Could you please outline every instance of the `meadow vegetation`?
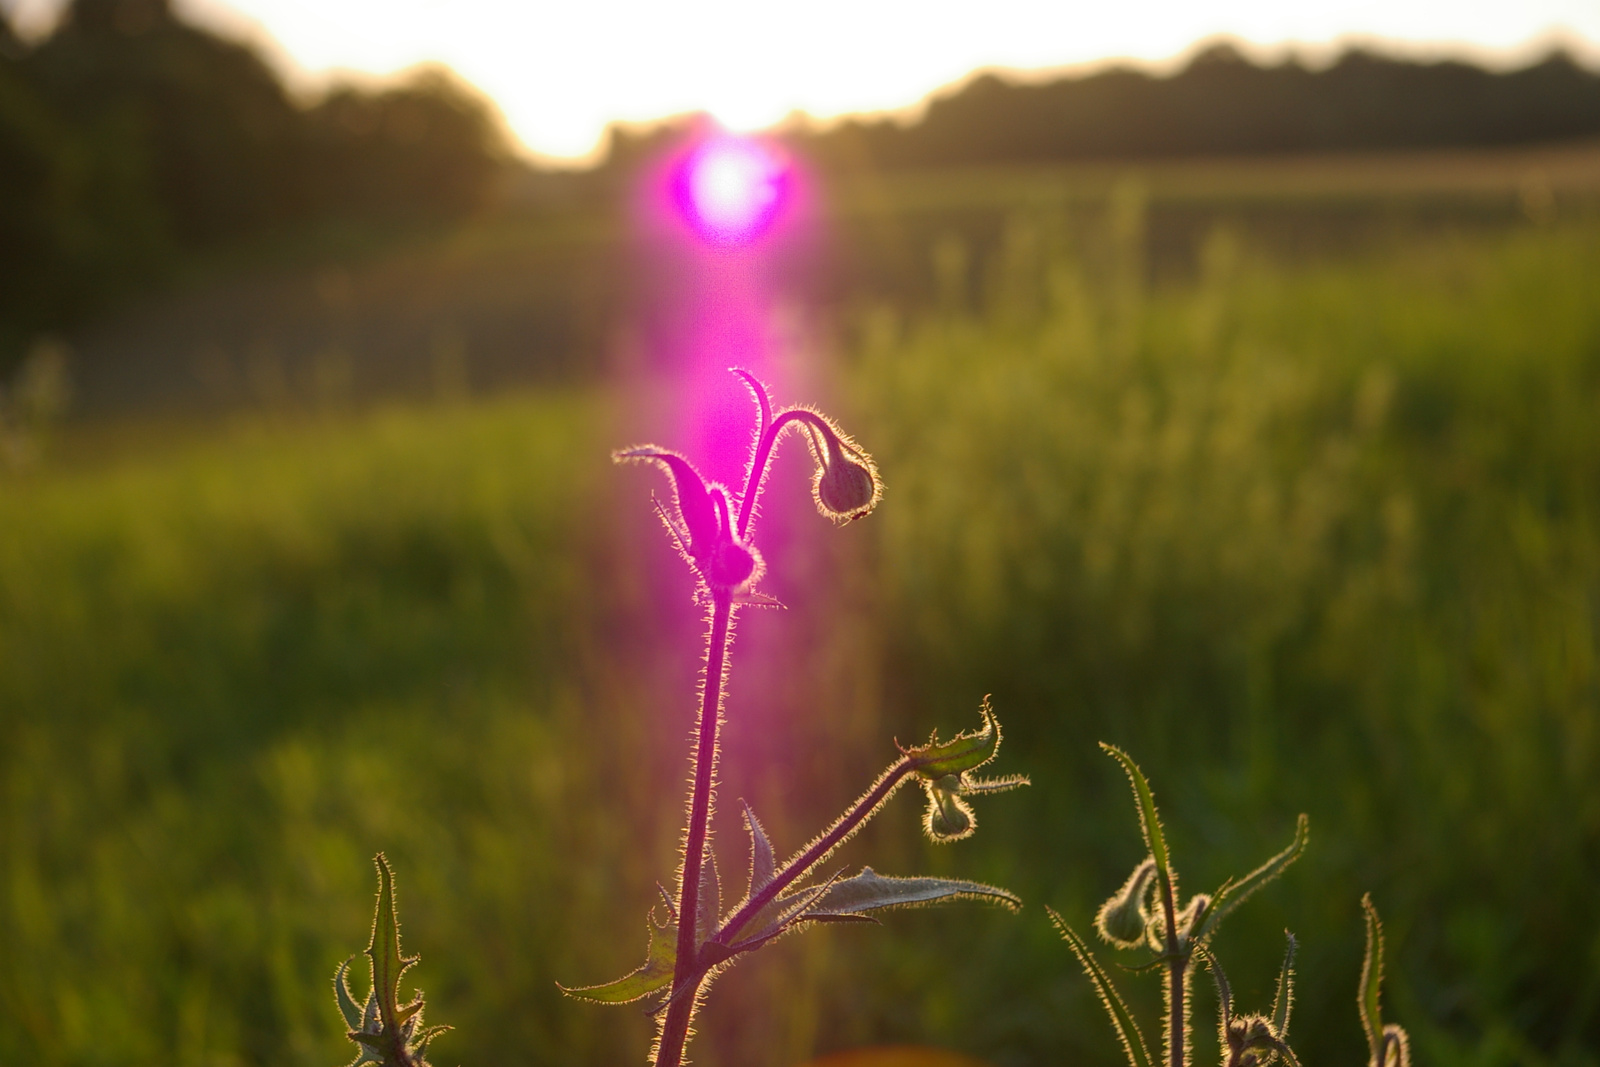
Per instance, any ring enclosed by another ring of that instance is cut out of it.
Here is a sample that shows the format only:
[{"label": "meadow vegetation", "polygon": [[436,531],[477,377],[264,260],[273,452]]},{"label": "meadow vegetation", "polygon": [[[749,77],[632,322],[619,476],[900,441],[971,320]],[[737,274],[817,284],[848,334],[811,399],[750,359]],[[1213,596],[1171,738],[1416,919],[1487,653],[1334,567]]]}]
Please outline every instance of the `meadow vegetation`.
[{"label": "meadow vegetation", "polygon": [[[876,769],[883,738],[970,720],[973,697],[989,691],[1006,726],[1007,764],[1035,785],[983,810],[983,833],[955,847],[916,843],[917,805],[891,806],[842,861],[1003,884],[1026,902],[1022,914],[917,912],[891,916],[892,937],[836,928],[780,943],[725,978],[701,1019],[697,1063],[765,1067],[876,1040],[948,1045],[1000,1066],[1119,1063],[1121,1053],[1075,960],[1044,917],[1048,904],[1081,929],[1139,861],[1123,777],[1094,742],[1127,748],[1160,786],[1168,835],[1194,887],[1215,885],[1280,848],[1299,811],[1316,831],[1295,867],[1230,921],[1224,953],[1239,1003],[1268,1004],[1288,925],[1300,941],[1294,1047],[1304,1063],[1361,1062],[1364,1040],[1354,1009],[1367,890],[1388,929],[1388,1015],[1406,1022],[1419,1063],[1593,1065],[1600,1042],[1600,662],[1600,223],[1577,215],[1491,234],[1436,234],[1333,262],[1289,267],[1255,254],[1248,234],[1215,230],[1195,280],[1148,285],[1133,192],[1098,224],[1020,217],[993,254],[943,254],[947,298],[923,311],[879,309],[839,327],[830,405],[872,448],[888,490],[875,516],[815,542],[796,530],[783,573],[814,594],[742,635],[761,732],[730,718],[724,796],[750,799],[780,849],[796,846]],[[439,1063],[636,1063],[651,1034],[643,1016],[562,1001],[553,981],[635,966],[655,880],[674,864],[683,740],[691,725],[696,618],[650,518],[614,504],[620,396],[596,388],[320,418],[255,420],[110,458],[47,461],[0,484],[0,1061],[56,1065],[338,1063],[351,1057],[327,982],[369,929],[373,853],[385,851],[398,876],[411,981],[427,989]],[[719,825],[726,841],[743,837],[730,802]],[[1214,1031],[1197,1026],[1200,1060],[1216,1055]],[[762,646],[805,649],[788,666]]]}]

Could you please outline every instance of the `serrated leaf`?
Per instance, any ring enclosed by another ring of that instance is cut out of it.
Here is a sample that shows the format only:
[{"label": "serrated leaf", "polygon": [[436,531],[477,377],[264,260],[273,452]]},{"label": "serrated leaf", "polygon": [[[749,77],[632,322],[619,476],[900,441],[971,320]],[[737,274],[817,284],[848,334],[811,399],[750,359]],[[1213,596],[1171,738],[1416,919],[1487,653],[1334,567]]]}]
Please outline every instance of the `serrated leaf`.
[{"label": "serrated leaf", "polygon": [[1131,1067],[1153,1067],[1147,1044],[1137,1022],[1109,976],[1094,957],[1088,946],[1064,921],[1053,909],[1046,908],[1051,918],[1086,972],[1110,1018],[1121,1042]]},{"label": "serrated leaf", "polygon": [[1224,917],[1260,888],[1277,877],[1301,855],[1308,840],[1309,828],[1308,815],[1302,814],[1298,817],[1295,835],[1289,846],[1240,880],[1226,882],[1212,898],[1209,910],[1194,939],[1202,941],[1211,935]]},{"label": "serrated leaf", "polygon": [[981,728],[974,732],[964,732],[947,742],[938,742],[937,731],[926,745],[901,750],[911,760],[916,773],[923,778],[936,780],[947,775],[955,775],[981,766],[995,757],[1001,740],[1001,733],[987,696],[980,706]]},{"label": "serrated leaf", "polygon": [[1011,910],[1020,908],[1021,900],[1004,889],[976,882],[929,877],[899,877],[878,875],[871,867],[865,867],[856,876],[833,883],[821,897],[807,908],[802,917],[807,919],[828,916],[858,915],[877,909],[922,905],[953,899],[977,899],[997,903]]},{"label": "serrated leaf", "polygon": [[748,897],[753,898],[772,881],[776,870],[775,856],[771,844],[763,827],[748,803],[744,803],[744,819],[751,839],[749,888]]},{"label": "serrated leaf", "polygon": [[348,988],[348,970],[355,957],[352,956],[341,964],[336,973],[334,981],[336,1003],[349,1031],[357,1031],[363,1029],[363,1015],[361,1007],[356,1003]]},{"label": "serrated leaf", "polygon": [[562,992],[575,998],[610,1004],[629,1003],[666,990],[672,983],[676,961],[676,924],[657,925],[652,914],[647,923],[649,937],[646,963],[619,980],[595,986],[570,988],[558,985]]},{"label": "serrated leaf", "polygon": [[1362,897],[1366,931],[1366,946],[1358,993],[1358,1007],[1361,1020],[1369,1045],[1371,1064],[1375,1067],[1384,1067],[1387,1056],[1384,1029],[1381,1019],[1380,999],[1384,965],[1384,943],[1382,925],[1369,893]]}]

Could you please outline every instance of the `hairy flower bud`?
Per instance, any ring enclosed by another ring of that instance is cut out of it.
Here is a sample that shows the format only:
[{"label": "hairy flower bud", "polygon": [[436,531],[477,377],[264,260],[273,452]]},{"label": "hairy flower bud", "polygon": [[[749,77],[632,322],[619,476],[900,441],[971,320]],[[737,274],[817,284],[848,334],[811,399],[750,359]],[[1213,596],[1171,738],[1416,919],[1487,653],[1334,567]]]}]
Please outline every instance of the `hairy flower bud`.
[{"label": "hairy flower bud", "polygon": [[881,495],[881,489],[870,457],[854,448],[847,454],[839,436],[832,431],[822,434],[824,447],[819,450],[818,458],[821,465],[815,476],[814,491],[819,510],[827,517],[840,522],[863,517],[875,507]]},{"label": "hairy flower bud", "polygon": [[1143,938],[1149,919],[1147,901],[1150,887],[1156,872],[1154,857],[1147,857],[1132,873],[1119,891],[1103,904],[1095,919],[1096,930],[1104,940],[1117,947],[1127,949],[1137,947]]},{"label": "hairy flower bud", "polygon": [[928,803],[924,819],[924,830],[933,841],[943,843],[962,839],[971,835],[975,829],[975,816],[970,806],[959,795],[963,788],[962,775],[950,774],[935,780],[923,780]]}]

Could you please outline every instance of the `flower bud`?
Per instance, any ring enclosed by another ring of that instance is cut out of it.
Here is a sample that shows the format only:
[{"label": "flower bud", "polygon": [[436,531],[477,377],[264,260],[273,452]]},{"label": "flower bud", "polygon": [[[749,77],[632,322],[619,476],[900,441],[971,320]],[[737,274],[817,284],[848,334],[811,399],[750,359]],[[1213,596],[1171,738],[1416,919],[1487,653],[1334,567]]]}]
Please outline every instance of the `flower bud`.
[{"label": "flower bud", "polygon": [[742,588],[757,578],[763,568],[762,560],[754,548],[735,541],[725,539],[715,545],[707,561],[704,577],[710,586],[732,589]]},{"label": "flower bud", "polygon": [[824,434],[825,450],[818,456],[821,464],[814,481],[814,493],[820,511],[827,517],[836,521],[851,520],[862,517],[871,511],[880,498],[880,487],[870,459],[863,453],[847,455],[838,437],[831,432]]},{"label": "flower bud", "polygon": [[1210,907],[1211,899],[1209,894],[1197,893],[1190,900],[1183,910],[1179,912],[1176,921],[1180,943],[1187,943],[1195,929],[1204,918]]},{"label": "flower bud", "polygon": [[935,780],[924,780],[923,784],[928,801],[924,819],[924,830],[933,841],[943,843],[963,839],[975,831],[975,816],[970,806],[958,795],[962,788],[961,774],[950,774]]},{"label": "flower bud", "polygon": [[1150,918],[1147,903],[1149,889],[1156,872],[1154,857],[1147,857],[1132,873],[1119,891],[1103,904],[1095,919],[1096,930],[1105,941],[1119,948],[1130,949],[1140,945]]}]

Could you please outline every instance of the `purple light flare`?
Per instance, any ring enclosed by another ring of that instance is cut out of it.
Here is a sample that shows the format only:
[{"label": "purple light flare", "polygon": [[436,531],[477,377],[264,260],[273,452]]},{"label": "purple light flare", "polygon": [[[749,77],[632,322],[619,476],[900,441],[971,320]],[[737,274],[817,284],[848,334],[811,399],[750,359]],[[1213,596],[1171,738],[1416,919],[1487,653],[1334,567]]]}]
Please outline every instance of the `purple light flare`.
[{"label": "purple light flare", "polygon": [[755,139],[720,133],[707,139],[686,156],[673,175],[674,198],[682,216],[700,238],[714,247],[735,248],[749,245],[767,233],[787,202],[793,170],[786,158],[771,145]]}]

